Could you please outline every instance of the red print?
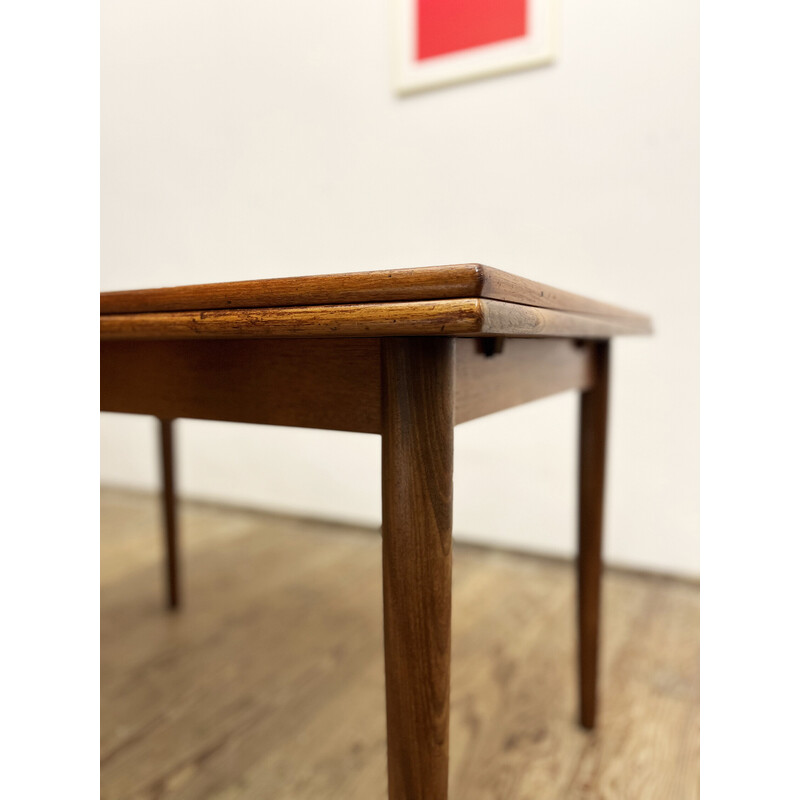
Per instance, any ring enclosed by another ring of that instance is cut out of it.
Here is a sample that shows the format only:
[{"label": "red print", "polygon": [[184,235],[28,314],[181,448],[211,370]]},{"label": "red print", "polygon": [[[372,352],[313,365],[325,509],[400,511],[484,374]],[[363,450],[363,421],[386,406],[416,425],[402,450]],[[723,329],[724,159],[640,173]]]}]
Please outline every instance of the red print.
[{"label": "red print", "polygon": [[417,40],[417,61],[441,55],[526,35],[526,0],[417,0],[418,21]]}]

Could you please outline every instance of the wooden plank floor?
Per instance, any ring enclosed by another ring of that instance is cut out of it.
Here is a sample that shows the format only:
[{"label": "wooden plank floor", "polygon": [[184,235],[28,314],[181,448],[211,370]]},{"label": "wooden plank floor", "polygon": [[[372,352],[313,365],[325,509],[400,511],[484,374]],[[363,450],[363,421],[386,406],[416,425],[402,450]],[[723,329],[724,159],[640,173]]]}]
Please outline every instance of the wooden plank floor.
[{"label": "wooden plank floor", "polygon": [[[386,797],[380,539],[364,530],[187,502],[180,511],[186,552],[185,610],[175,615],[162,610],[159,513],[155,496],[107,489],[101,493],[102,645],[102,797],[106,800],[329,800],[374,800]],[[577,728],[574,668],[574,601],[572,571],[566,564],[460,546],[454,558],[451,796],[454,800],[649,799],[689,800],[699,796],[699,593],[696,585],[611,571],[606,576],[602,694],[599,729],[592,735]]]}]

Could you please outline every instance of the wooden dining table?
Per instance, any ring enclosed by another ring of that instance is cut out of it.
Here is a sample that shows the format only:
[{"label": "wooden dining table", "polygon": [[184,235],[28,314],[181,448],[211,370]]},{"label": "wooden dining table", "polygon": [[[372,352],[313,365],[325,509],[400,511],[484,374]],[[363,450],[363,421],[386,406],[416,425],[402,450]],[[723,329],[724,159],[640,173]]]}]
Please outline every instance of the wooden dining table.
[{"label": "wooden dining table", "polygon": [[586,729],[594,728],[597,700],[604,482],[610,374],[610,341],[614,336],[651,333],[649,317],[478,264],[455,265],[280,278],[102,293],[100,297],[101,410],[150,415],[160,419],[167,604],[172,610],[181,607],[180,565],[173,458],[173,420],[187,418],[376,433],[382,440],[382,539],[384,644],[389,798],[393,800],[446,800],[448,775],[454,427],[461,423],[563,391],[580,391],[577,567],[579,720]]}]

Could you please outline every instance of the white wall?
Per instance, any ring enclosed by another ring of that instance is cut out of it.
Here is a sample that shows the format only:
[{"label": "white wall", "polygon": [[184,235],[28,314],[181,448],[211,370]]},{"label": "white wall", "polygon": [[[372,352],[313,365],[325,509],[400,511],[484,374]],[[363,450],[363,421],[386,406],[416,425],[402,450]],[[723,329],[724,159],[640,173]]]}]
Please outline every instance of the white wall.
[{"label": "white wall", "polygon": [[[102,290],[265,277],[476,261],[653,314],[657,335],[615,343],[607,517],[607,557],[615,563],[688,574],[698,572],[698,10],[694,0],[609,1],[567,0],[563,4],[563,49],[557,65],[398,100],[390,89],[390,3],[371,0],[287,4],[257,0],[140,0],[135,3],[104,2],[102,16]],[[573,552],[576,398],[564,394],[456,429],[456,536],[562,554]],[[374,436],[190,421],[179,422],[181,483],[184,493],[377,524],[379,520],[379,438]],[[102,423],[102,478],[109,483],[156,486],[155,430],[150,419],[105,414]]]}]

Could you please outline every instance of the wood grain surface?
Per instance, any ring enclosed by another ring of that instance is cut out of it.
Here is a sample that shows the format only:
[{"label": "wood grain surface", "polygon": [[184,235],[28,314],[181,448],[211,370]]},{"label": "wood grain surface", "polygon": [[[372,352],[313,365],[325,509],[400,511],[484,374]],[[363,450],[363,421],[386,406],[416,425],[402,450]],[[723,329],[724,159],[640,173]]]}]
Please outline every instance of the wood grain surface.
[{"label": "wood grain surface", "polygon": [[455,351],[453,339],[397,337],[382,341],[382,509],[384,637],[389,800],[448,800],[448,774],[452,541]]},{"label": "wood grain surface", "polygon": [[651,322],[647,317],[631,316],[610,317],[586,313],[575,313],[491,300],[480,300],[481,318],[480,333],[484,335],[501,335],[511,337],[564,337],[605,339],[612,336],[651,334],[652,330]]},{"label": "wood grain surface", "polygon": [[101,342],[101,410],[145,414],[171,419],[181,417],[380,433],[380,351],[377,339],[211,340],[146,340]]},{"label": "wood grain surface", "polygon": [[[163,612],[161,509],[158,495],[104,489],[101,496],[101,793],[108,800],[386,800],[387,794],[381,582],[381,538],[376,531],[185,501],[181,507],[187,605],[178,615]],[[591,735],[576,725],[574,565],[454,544],[453,565],[450,797],[464,800],[694,800],[699,796],[699,593],[696,585],[608,570],[604,577],[603,711]]]},{"label": "wood grain surface", "polygon": [[607,338],[611,336],[649,333],[651,329],[647,318],[602,316],[585,313],[571,313],[487,299],[467,298],[435,301],[391,302],[271,308],[116,314],[105,314],[100,317],[100,339],[286,338],[421,336],[442,335],[459,336],[501,335],[512,337],[558,337]]},{"label": "wood grain surface", "polygon": [[590,349],[587,344],[567,339],[509,339],[503,343],[501,351],[487,357],[479,346],[482,340],[456,339],[456,420],[457,424],[560,392],[575,389],[582,390],[590,387],[593,379],[593,367]]},{"label": "wood grain surface", "polygon": [[[138,340],[101,342],[101,410],[152,415],[163,419],[193,418],[380,433],[380,339],[246,340]],[[517,339],[505,341],[502,351],[488,358],[475,338],[456,340],[456,424],[566,390],[589,388],[592,372],[588,348],[568,339]]]},{"label": "wood grain surface", "polygon": [[300,338],[470,334],[481,330],[480,301],[473,299],[456,300],[328,305],[293,307],[100,315],[100,330],[102,339],[121,339],[152,338],[163,339],[218,338]]},{"label": "wood grain surface", "polygon": [[642,316],[625,309],[603,303],[476,263],[454,265],[254,280],[102,293],[100,297],[100,313],[119,313],[319,305],[482,297],[540,307],[610,316]]}]

